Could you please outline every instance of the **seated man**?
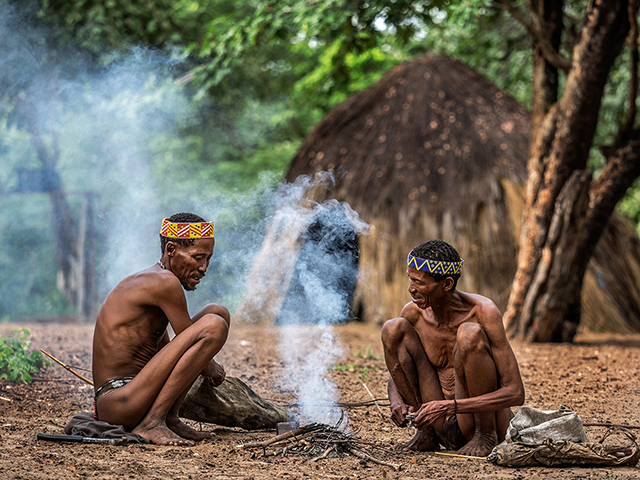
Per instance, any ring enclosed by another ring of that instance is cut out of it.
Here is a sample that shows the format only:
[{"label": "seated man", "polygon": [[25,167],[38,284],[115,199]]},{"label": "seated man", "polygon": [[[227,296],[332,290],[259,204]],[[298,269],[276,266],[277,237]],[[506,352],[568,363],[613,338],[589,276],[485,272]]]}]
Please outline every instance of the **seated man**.
[{"label": "seated man", "polygon": [[498,442],[503,440],[512,414],[509,407],[524,404],[524,389],[515,356],[507,339],[499,310],[492,301],[479,295],[455,290],[463,261],[452,246],[440,240],[432,240],[415,247],[408,256],[407,271],[412,301],[404,307],[399,317],[386,322],[381,333],[386,363],[390,373],[388,388],[393,422],[402,428],[408,424],[407,414],[414,414],[413,424],[419,429],[413,439],[400,447],[420,451],[437,450],[440,443],[462,455],[487,456]]},{"label": "seated man", "polygon": [[[98,420],[119,425],[158,444],[173,445],[190,445],[197,441],[211,437],[211,433],[195,431],[179,420],[178,413],[185,396],[199,374],[209,376],[217,386],[225,379],[225,371],[213,358],[226,342],[230,320],[228,309],[211,303],[190,318],[183,289],[194,290],[205,274],[214,249],[213,224],[194,214],[180,213],[163,220],[160,236],[162,253],[160,261],[151,267],[127,277],[118,284],[107,297],[98,314],[93,337],[93,376],[95,387],[95,415]],[[167,330],[169,323],[176,335],[170,342]]]}]

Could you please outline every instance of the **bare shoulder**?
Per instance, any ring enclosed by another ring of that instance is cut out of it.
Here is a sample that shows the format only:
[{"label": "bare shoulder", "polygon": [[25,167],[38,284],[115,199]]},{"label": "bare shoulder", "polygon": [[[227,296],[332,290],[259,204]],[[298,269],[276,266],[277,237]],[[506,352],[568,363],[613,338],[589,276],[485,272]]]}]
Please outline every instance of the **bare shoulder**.
[{"label": "bare shoulder", "polygon": [[400,314],[400,317],[404,318],[413,323],[422,317],[422,311],[414,302],[408,302],[403,308]]},{"label": "bare shoulder", "polygon": [[169,271],[162,270],[158,271],[152,267],[135,273],[122,280],[114,289],[112,294],[120,295],[124,295],[131,299],[135,298],[142,303],[148,303],[155,304],[156,300],[182,293],[182,287],[177,277]]},{"label": "bare shoulder", "polygon": [[473,320],[480,324],[485,332],[493,348],[510,350],[510,345],[506,333],[502,319],[502,315],[500,311],[493,301],[481,295],[475,294],[464,294],[473,305],[472,309],[473,315]]},{"label": "bare shoulder", "polygon": [[473,315],[478,323],[488,326],[489,325],[498,325],[502,326],[502,315],[499,309],[491,299],[478,294],[473,294],[462,292],[458,292],[472,307]]}]

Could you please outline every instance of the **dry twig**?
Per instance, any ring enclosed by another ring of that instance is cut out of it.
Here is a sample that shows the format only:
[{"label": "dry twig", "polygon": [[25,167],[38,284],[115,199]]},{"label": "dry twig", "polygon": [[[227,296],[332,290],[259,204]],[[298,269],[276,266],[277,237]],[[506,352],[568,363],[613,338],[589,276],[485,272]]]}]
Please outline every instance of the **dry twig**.
[{"label": "dry twig", "polygon": [[378,403],[371,392],[367,385],[366,385],[363,381],[362,384],[374,403],[378,410],[382,419],[386,419],[386,418],[380,407]]},{"label": "dry twig", "polygon": [[365,460],[368,460],[381,465],[387,466],[392,468],[396,471],[399,471],[400,465],[393,464],[388,462],[385,462],[381,460],[376,458],[364,451],[353,448],[348,448],[348,451],[354,455]]},{"label": "dry twig", "polygon": [[472,456],[457,454],[442,452],[435,452],[436,455],[448,456],[462,458],[468,459],[487,460],[488,458],[489,457]]},{"label": "dry twig", "polygon": [[400,466],[378,459],[364,449],[362,445],[369,445],[379,450],[386,451],[388,450],[369,443],[357,440],[354,433],[346,433],[338,428],[343,418],[333,427],[328,425],[313,423],[264,441],[252,442],[236,446],[236,448],[243,449],[258,448],[262,450],[262,456],[285,456],[289,453],[306,457],[315,462],[330,456],[353,455],[359,458],[392,468],[397,471]]},{"label": "dry twig", "polygon": [[52,355],[42,349],[40,349],[41,352],[46,355],[64,368],[85,382],[91,385],[92,386],[95,384],[90,380],[78,373],[70,367],[65,364],[56,358]]},{"label": "dry twig", "polygon": [[640,429],[640,426],[634,425],[617,424],[609,423],[583,423],[583,426],[588,427],[600,427],[619,428],[636,429]]}]

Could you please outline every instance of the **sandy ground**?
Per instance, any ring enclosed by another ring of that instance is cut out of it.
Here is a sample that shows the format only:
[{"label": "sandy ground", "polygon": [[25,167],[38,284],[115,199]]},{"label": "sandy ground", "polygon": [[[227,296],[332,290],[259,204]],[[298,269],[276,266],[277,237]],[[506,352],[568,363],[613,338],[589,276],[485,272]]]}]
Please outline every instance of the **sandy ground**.
[{"label": "sandy ground", "polygon": [[[14,385],[0,380],[0,461],[0,479],[98,478],[245,479],[282,478],[292,480],[389,478],[521,479],[541,476],[549,480],[575,478],[622,479],[640,478],[640,469],[636,467],[599,468],[505,468],[480,460],[461,459],[426,453],[382,453],[380,459],[402,465],[399,471],[354,457],[330,458],[315,463],[298,456],[264,457],[259,453],[234,449],[237,444],[273,437],[274,431],[248,432],[192,422],[195,427],[215,431],[217,439],[189,447],[155,446],[113,446],[78,444],[61,444],[35,440],[38,432],[61,433],[68,419],[76,413],[91,409],[93,389],[56,365],[38,373],[31,385]],[[582,335],[574,345],[514,345],[526,389],[526,405],[542,409],[556,409],[562,404],[579,413],[585,423],[605,422],[640,425],[640,337],[608,338]],[[229,375],[241,378],[262,397],[282,402],[296,401],[287,381],[290,377],[278,349],[278,328],[267,329],[253,326],[234,326],[227,344],[219,356]],[[344,353],[327,373],[337,383],[340,402],[369,402],[370,398],[362,383],[363,379],[375,397],[385,398],[387,373],[382,356],[378,327],[350,323],[335,329],[344,346]],[[43,348],[73,367],[90,369],[92,325],[35,324],[0,324],[0,335],[7,336],[13,328],[28,328],[33,336],[32,348]],[[372,406],[346,408],[350,427],[360,439],[387,448],[410,439],[408,431],[394,426]],[[586,427],[591,441],[597,441],[606,430],[600,427]],[[89,377],[91,372],[78,370]]]}]

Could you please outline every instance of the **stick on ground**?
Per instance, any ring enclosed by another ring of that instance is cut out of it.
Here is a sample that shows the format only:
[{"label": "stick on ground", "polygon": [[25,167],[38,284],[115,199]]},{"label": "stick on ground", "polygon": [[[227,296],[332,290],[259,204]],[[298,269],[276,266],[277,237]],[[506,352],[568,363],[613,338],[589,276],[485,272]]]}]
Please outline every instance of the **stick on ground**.
[{"label": "stick on ground", "polygon": [[40,349],[41,352],[46,355],[64,368],[85,382],[94,387],[94,383],[90,380],[75,371],[70,367],[65,364],[56,358],[52,355],[42,349]]},{"label": "stick on ground", "polygon": [[368,460],[381,465],[387,466],[392,468],[396,471],[399,471],[400,465],[393,464],[388,462],[385,462],[374,457],[362,451],[353,448],[347,447],[347,450],[355,456],[365,460]]},{"label": "stick on ground", "polygon": [[378,410],[380,414],[383,419],[387,419],[386,418],[379,405],[375,398],[368,387],[363,381],[362,384],[371,398]]}]

